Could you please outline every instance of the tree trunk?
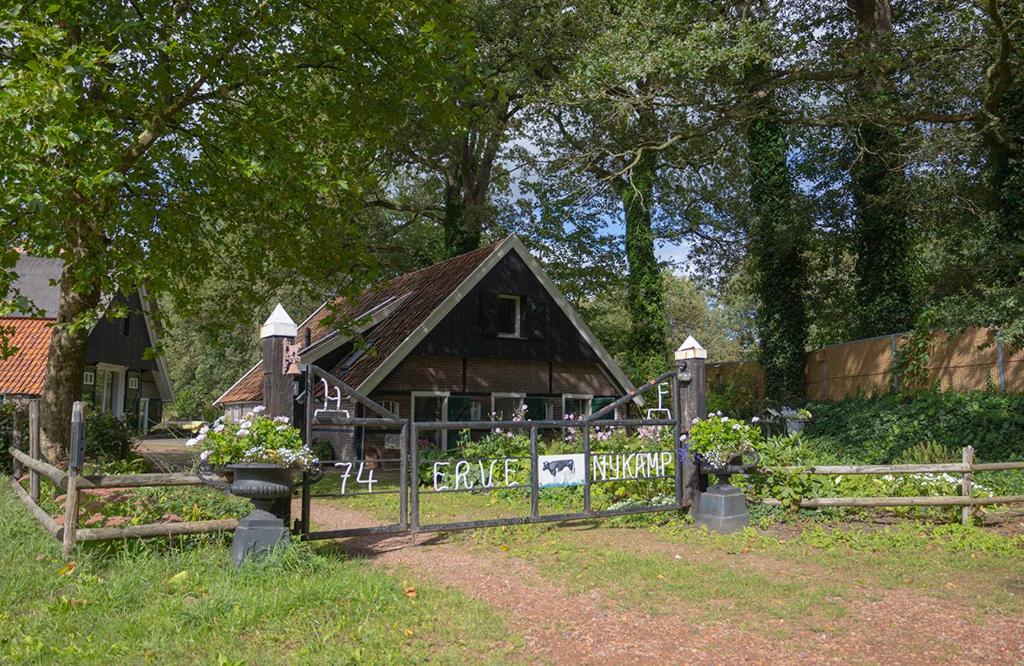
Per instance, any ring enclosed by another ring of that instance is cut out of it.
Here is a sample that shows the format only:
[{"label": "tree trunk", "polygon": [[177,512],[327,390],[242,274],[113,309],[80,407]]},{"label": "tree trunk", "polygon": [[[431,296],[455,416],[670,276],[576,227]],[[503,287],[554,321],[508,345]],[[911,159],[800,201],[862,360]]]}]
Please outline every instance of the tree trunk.
[{"label": "tree trunk", "polygon": [[667,329],[661,273],[655,253],[652,225],[655,167],[653,154],[646,151],[632,168],[627,177],[621,178],[617,189],[625,212],[625,246],[628,265],[627,285],[628,289],[628,309],[630,320],[629,353],[630,373],[639,382],[661,372],[665,366],[665,344]]},{"label": "tree trunk", "polygon": [[463,133],[453,144],[445,175],[444,210],[443,229],[447,257],[452,257],[480,248],[482,241],[484,225],[488,218],[488,195],[492,181],[493,169],[509,118],[508,102],[504,102],[493,110],[492,124]]},{"label": "tree trunk", "polygon": [[[856,336],[867,337],[912,329],[916,313],[913,301],[910,264],[912,240],[911,220],[906,204],[906,185],[901,147],[903,130],[883,125],[865,124],[854,130],[854,154],[851,172],[851,189],[855,210],[854,244],[856,253],[855,280],[858,319]],[[848,5],[854,17],[860,50],[865,55],[881,60],[892,32],[892,12],[889,0],[849,0]],[[881,113],[892,103],[892,86],[882,73],[866,75],[861,92],[862,97]]]},{"label": "tree trunk", "polygon": [[805,216],[797,210],[796,196],[787,162],[788,145],[785,128],[778,120],[773,100],[768,96],[761,104],[761,116],[750,123],[747,133],[750,165],[750,194],[753,211],[748,252],[753,261],[757,278],[756,290],[759,302],[756,319],[761,345],[761,359],[765,373],[768,397],[790,404],[802,401],[807,330],[803,288],[807,274],[803,250],[809,227]]},{"label": "tree trunk", "polygon": [[482,233],[480,215],[477,203],[469,200],[470,194],[463,185],[465,180],[462,176],[463,167],[460,160],[455,160],[446,180],[444,195],[444,216],[443,220],[444,242],[447,257],[453,257],[480,248]]},{"label": "tree trunk", "polygon": [[41,400],[40,416],[41,434],[41,449],[44,456],[51,463],[66,459],[69,445],[71,411],[73,403],[81,398],[86,345],[89,332],[88,328],[69,326],[98,307],[101,292],[95,286],[85,294],[76,292],[76,282],[73,274],[75,261],[66,257],[60,284],[60,294],[56,322],[52,332]]},{"label": "tree trunk", "polygon": [[[1024,63],[1007,56],[1005,65],[998,67],[994,62],[987,67],[992,76],[989,86],[997,91],[986,104],[990,117],[985,126],[985,137],[989,147],[988,180],[992,195],[992,207],[995,213],[997,246],[989,254],[994,282],[1002,286],[1019,283],[1021,267],[1024,263],[1024,113],[1020,112],[1024,104]],[[1017,4],[1008,2],[992,8],[1008,31],[1004,37],[1009,43],[1020,44],[1024,39],[1024,10]]]}]

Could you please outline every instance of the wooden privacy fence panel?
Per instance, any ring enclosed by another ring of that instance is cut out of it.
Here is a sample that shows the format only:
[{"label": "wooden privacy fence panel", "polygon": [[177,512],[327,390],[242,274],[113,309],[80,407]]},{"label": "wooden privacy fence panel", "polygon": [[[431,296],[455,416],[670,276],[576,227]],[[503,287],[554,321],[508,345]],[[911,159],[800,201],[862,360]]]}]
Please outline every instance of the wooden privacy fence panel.
[{"label": "wooden privacy fence panel", "polygon": [[[895,372],[899,350],[906,344],[909,334],[892,334],[832,345],[806,353],[804,391],[809,400],[842,400],[863,393],[869,395],[899,390],[899,379]],[[1014,350],[1006,347],[997,339],[995,329],[970,328],[955,337],[939,330],[933,333],[929,349],[928,382],[944,389],[960,391],[981,390],[991,387],[1001,392],[1024,392],[1024,349]],[[765,398],[763,371],[757,361],[709,363],[707,369],[709,390],[719,390],[727,383],[736,383],[752,389],[754,398]]]}]

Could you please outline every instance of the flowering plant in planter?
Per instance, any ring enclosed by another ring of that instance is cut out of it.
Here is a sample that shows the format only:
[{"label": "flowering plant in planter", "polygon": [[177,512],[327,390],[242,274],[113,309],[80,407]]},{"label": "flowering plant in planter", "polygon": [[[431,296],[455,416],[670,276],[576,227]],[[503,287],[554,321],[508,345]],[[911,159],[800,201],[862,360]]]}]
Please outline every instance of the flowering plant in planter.
[{"label": "flowering plant in planter", "polygon": [[762,441],[762,435],[760,429],[743,421],[725,416],[720,412],[714,412],[705,419],[695,418],[692,422],[688,438],[690,452],[698,456],[705,462],[713,467],[720,468],[729,464],[734,458],[756,452]]},{"label": "flowering plant in planter", "polygon": [[315,466],[318,461],[312,451],[303,444],[300,431],[289,423],[288,417],[281,416],[272,418],[263,415],[264,408],[259,406],[240,421],[234,421],[222,416],[209,425],[204,425],[196,436],[186,442],[186,446],[198,450],[198,461],[216,469],[234,464],[249,463],[277,464],[286,467],[305,469]]},{"label": "flowering plant in planter", "polygon": [[794,420],[809,421],[813,418],[811,412],[805,408],[801,408],[797,409],[789,407],[782,407],[780,411],[781,415],[787,419]]}]

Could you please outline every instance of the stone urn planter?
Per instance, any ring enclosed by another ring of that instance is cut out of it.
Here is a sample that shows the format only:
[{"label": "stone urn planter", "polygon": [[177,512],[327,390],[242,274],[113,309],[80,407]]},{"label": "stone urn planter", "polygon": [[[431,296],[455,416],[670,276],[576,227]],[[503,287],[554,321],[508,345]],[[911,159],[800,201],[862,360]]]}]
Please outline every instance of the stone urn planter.
[{"label": "stone urn planter", "polygon": [[802,432],[808,422],[808,419],[798,417],[786,417],[785,422],[786,434],[792,434]]},{"label": "stone urn planter", "polygon": [[294,490],[296,469],[274,464],[256,463],[226,465],[221,474],[232,478],[229,482],[215,476],[212,469],[204,465],[199,466],[198,475],[206,484],[238,496],[250,499],[254,506],[253,512],[240,520],[234,535],[231,554],[233,564],[238,566],[248,559],[258,559],[264,557],[276,547],[286,544],[290,541],[289,529],[280,518],[271,513],[270,509],[275,500],[290,497]]},{"label": "stone urn planter", "polygon": [[734,457],[726,466],[717,466],[701,463],[701,471],[716,477],[716,483],[700,494],[697,511],[694,515],[695,525],[705,525],[709,529],[722,533],[732,533],[749,525],[749,515],[746,505],[746,501],[742,491],[730,483],[729,478],[732,474],[743,473],[756,465],[756,460],[744,465],[742,457]]}]

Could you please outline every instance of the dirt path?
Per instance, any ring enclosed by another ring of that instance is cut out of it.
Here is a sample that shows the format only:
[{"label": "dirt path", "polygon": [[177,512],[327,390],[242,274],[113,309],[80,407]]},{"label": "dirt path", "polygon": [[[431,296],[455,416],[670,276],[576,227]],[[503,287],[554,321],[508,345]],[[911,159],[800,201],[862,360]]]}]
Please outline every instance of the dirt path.
[{"label": "dirt path", "polygon": [[[961,617],[932,599],[906,591],[876,591],[850,602],[847,616],[830,624],[822,634],[786,625],[784,620],[765,621],[756,632],[715,620],[707,606],[683,602],[673,605],[670,612],[653,615],[631,607],[594,589],[578,595],[539,571],[533,563],[504,554],[498,549],[467,548],[437,535],[420,535],[415,546],[410,536],[351,539],[338,544],[338,549],[367,558],[376,565],[432,580],[490,604],[502,614],[511,629],[524,637],[523,661],[556,663],[746,663],[856,663],[923,664],[977,661],[993,664],[1024,664],[1024,618],[987,617],[982,624]],[[313,507],[313,521],[319,526],[338,528],[374,524],[366,513],[318,502]],[[575,539],[594,539],[594,546],[628,548],[636,542],[624,541],[620,530],[595,530],[574,535]],[[671,549],[645,544],[642,551],[670,553]],[[761,570],[769,567],[761,561],[750,564]]]}]

